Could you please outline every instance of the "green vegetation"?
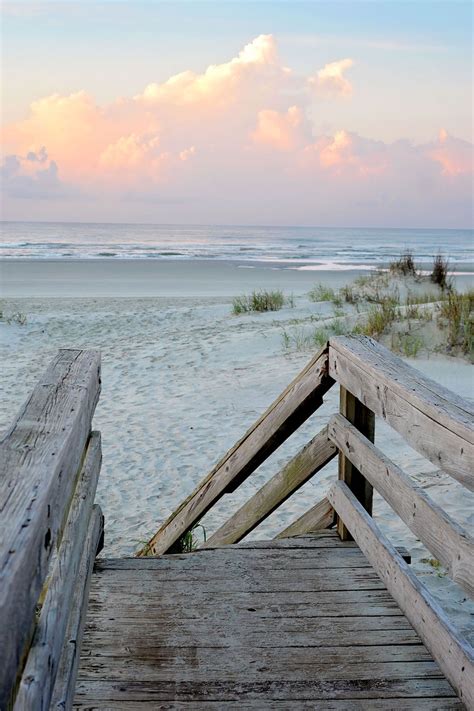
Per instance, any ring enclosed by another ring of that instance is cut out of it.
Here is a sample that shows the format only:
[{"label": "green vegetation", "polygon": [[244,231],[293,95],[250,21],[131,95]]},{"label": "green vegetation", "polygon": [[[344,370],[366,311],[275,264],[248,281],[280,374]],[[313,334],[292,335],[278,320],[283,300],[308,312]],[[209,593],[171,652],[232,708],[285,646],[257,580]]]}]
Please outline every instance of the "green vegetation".
[{"label": "green vegetation", "polygon": [[406,277],[412,277],[416,278],[418,275],[417,269],[414,261],[413,252],[410,250],[406,250],[398,259],[394,261],[389,264],[389,269],[392,274],[394,274]]},{"label": "green vegetation", "polygon": [[444,258],[439,252],[434,258],[433,267],[430,277],[431,282],[438,285],[443,290],[452,288],[452,284],[448,279],[448,273],[449,265],[448,260]]},{"label": "green vegetation", "polygon": [[288,330],[283,328],[282,335],[283,346],[285,350],[294,350],[299,351],[310,350],[315,348],[321,348],[332,336],[349,335],[352,331],[347,325],[346,321],[342,319],[335,319],[323,327],[318,327],[314,329],[307,329],[301,326]]},{"label": "green vegetation", "polygon": [[421,562],[429,565],[433,568],[436,573],[438,577],[445,577],[447,573],[443,571],[442,565],[440,561],[438,559],[434,558],[423,558],[419,561]]},{"label": "green vegetation", "polygon": [[[205,543],[207,537],[205,528],[202,524],[198,522],[190,529],[183,534],[173,545],[168,552],[175,554],[186,553],[191,552],[197,549],[199,545],[199,541],[195,537],[194,532],[197,528],[201,528],[203,532],[203,539]],[[149,541],[152,537],[150,534],[149,539],[136,541],[140,544],[142,553],[141,554],[142,557],[150,557],[154,555],[150,548]]]},{"label": "green vegetation", "polygon": [[287,303],[292,307],[294,306],[294,298],[292,294],[286,301],[282,290],[269,291],[265,290],[258,291],[254,291],[249,295],[244,295],[233,298],[232,305],[234,315],[240,315],[246,313],[276,311],[280,309]]},{"label": "green vegetation", "polygon": [[361,297],[357,292],[352,285],[347,285],[342,287],[339,291],[339,293],[346,303],[355,304],[359,302]]},{"label": "green vegetation", "polygon": [[415,358],[420,350],[424,345],[424,340],[419,336],[409,333],[393,333],[391,337],[391,350],[407,357]]},{"label": "green vegetation", "polygon": [[308,294],[310,300],[317,303],[325,301],[332,302],[337,306],[342,306],[342,299],[339,293],[330,287],[328,287],[321,283],[318,283],[312,288]]},{"label": "green vegetation", "polygon": [[206,542],[206,528],[200,523],[196,523],[178,539],[169,551],[171,553],[188,553],[197,549],[199,542],[196,538],[194,533],[197,528],[202,528],[204,539]]},{"label": "green vegetation", "polygon": [[[202,524],[196,523],[193,527],[184,533],[173,545],[168,552],[175,554],[188,553],[197,549],[199,542],[196,538],[194,532],[198,528],[202,528],[204,541],[206,541],[206,529]],[[138,541],[142,546],[142,556],[147,557],[155,555],[151,551],[148,541]]]},{"label": "green vegetation", "polygon": [[459,293],[452,289],[447,292],[446,296],[441,305],[440,315],[438,320],[439,326],[448,330],[447,345],[450,350],[458,348],[465,354],[473,355],[474,349],[474,290],[470,290],[465,293]]},{"label": "green vegetation", "polygon": [[356,332],[378,339],[395,320],[399,316],[398,303],[393,297],[385,297],[377,304],[370,307],[363,322],[359,326]]}]

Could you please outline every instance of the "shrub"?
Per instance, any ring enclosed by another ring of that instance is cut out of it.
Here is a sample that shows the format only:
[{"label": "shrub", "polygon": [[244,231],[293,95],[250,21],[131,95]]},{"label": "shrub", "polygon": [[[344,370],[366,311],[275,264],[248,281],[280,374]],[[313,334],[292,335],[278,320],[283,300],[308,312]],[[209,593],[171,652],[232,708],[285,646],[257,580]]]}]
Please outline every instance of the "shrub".
[{"label": "shrub", "polygon": [[451,288],[451,284],[448,278],[448,272],[449,264],[448,260],[439,253],[434,257],[432,273],[430,275],[430,279],[432,283],[436,284],[443,290]]},{"label": "shrub", "polygon": [[407,250],[399,257],[399,259],[394,261],[389,264],[389,268],[390,272],[404,276],[410,276],[417,277],[417,271],[413,256],[413,252],[411,250]]}]

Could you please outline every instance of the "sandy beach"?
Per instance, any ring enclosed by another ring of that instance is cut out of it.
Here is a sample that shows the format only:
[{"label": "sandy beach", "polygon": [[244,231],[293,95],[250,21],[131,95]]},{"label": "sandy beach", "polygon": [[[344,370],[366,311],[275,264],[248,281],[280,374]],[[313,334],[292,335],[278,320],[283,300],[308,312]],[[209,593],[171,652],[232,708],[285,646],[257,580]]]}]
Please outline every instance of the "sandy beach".
[{"label": "sandy beach", "polygon": [[[331,303],[311,303],[306,294],[317,279],[336,288],[351,277],[337,272],[316,274],[302,271],[240,268],[236,265],[192,265],[174,262],[161,268],[155,263],[39,263],[3,262],[2,305],[4,314],[26,314],[26,324],[0,322],[2,377],[0,385],[0,428],[6,428],[52,356],[59,347],[84,347],[101,349],[103,366],[102,393],[93,424],[102,432],[104,460],[97,496],[106,518],[106,556],[133,554],[175,507],[285,387],[311,357],[309,351],[287,351],[283,346],[283,331],[300,320],[323,319],[334,314]],[[376,443],[401,466],[454,518],[472,531],[474,496],[407,446],[388,426],[377,420]],[[460,589],[429,563],[430,555],[378,496],[374,515],[396,544],[407,546],[412,554],[414,569],[422,576],[461,629],[471,628],[474,609]],[[338,410],[338,394],[335,387],[328,394],[323,407],[234,494],[226,496],[201,523],[211,533],[327,422],[329,414]],[[322,497],[337,473],[334,461],[279,509],[252,535],[259,538],[271,537]],[[424,373],[465,397],[472,391],[473,367],[463,360],[435,355],[410,362]],[[294,295],[294,303],[276,312],[237,316],[232,314],[231,297],[254,288],[277,286]]]}]

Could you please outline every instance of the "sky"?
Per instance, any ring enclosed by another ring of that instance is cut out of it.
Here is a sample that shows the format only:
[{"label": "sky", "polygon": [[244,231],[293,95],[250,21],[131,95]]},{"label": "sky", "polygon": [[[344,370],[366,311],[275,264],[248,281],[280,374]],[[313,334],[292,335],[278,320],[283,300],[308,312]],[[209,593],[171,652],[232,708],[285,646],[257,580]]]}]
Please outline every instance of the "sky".
[{"label": "sky", "polygon": [[125,2],[81,0],[46,3],[16,1],[2,4],[2,100],[1,104],[2,218],[7,220],[110,221],[167,223],[427,227],[467,227],[472,225],[473,150],[472,139],[472,7],[470,2],[390,1],[354,2],[227,2]]}]

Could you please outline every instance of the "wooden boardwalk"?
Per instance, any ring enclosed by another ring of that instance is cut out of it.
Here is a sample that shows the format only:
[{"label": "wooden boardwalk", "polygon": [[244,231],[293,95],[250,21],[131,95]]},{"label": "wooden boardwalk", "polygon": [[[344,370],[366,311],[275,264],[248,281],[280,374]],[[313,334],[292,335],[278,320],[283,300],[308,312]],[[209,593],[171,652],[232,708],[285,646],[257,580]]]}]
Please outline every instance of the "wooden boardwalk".
[{"label": "wooden boardwalk", "polygon": [[93,575],[74,705],[76,709],[159,709],[163,708],[342,709],[460,709],[465,708],[419,638],[355,542],[342,542],[334,531],[309,536],[209,549],[189,554],[136,559],[98,560]]},{"label": "wooden boardwalk", "polygon": [[[474,541],[469,530],[447,513],[373,442],[377,419],[383,419],[423,456],[474,492],[474,409],[470,403],[429,380],[369,338],[337,337],[329,341],[158,529],[134,559],[95,560],[103,545],[104,519],[94,499],[102,461],[100,432],[92,431],[92,419],[101,389],[100,353],[65,349],[53,360],[0,443],[0,711],[138,710],[153,709],[412,709],[474,709],[474,650],[379,526],[373,511],[374,487],[464,594],[474,597]],[[193,552],[193,529],[216,503],[239,486],[321,406],[328,389],[339,385],[340,408],[321,430]],[[320,501],[307,500],[308,509],[268,543],[241,543],[254,529],[337,455],[339,474]]]}]

